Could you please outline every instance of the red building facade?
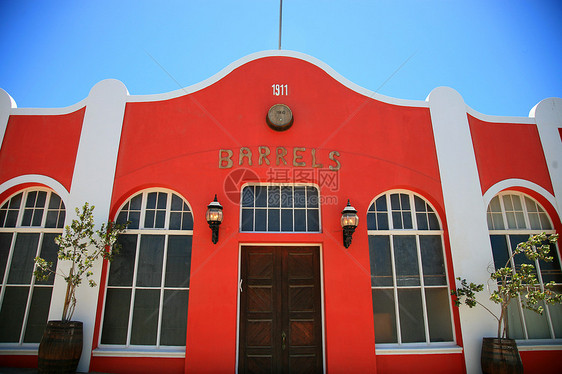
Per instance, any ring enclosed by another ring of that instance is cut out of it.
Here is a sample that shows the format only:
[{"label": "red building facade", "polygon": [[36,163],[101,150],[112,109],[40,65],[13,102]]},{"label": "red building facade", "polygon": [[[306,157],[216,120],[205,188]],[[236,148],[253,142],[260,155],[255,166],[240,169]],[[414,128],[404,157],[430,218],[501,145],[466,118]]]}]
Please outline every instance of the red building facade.
[{"label": "red building facade", "polygon": [[[242,58],[208,80],[189,88],[158,95],[129,95],[123,83],[111,79],[98,83],[83,101],[63,109],[20,109],[3,90],[0,96],[0,122],[3,138],[0,154],[0,230],[3,272],[0,317],[6,321],[0,344],[0,366],[35,366],[37,361],[38,336],[47,319],[59,319],[64,293],[64,283],[37,284],[30,276],[33,266],[29,259],[53,249],[46,243],[72,220],[72,212],[86,201],[96,206],[96,220],[132,221],[122,240],[123,252],[113,263],[97,263],[98,288],[81,287],[74,319],[84,321],[84,348],[79,370],[106,372],[245,372],[314,370],[329,372],[404,372],[417,371],[477,372],[481,337],[495,335],[495,322],[485,311],[454,308],[448,295],[458,276],[485,283],[494,260],[494,239],[509,247],[516,238],[537,231],[560,232],[559,206],[562,202],[561,148],[562,99],[546,99],[535,107],[528,118],[487,116],[471,110],[454,90],[442,87],[433,90],[425,101],[395,100],[360,88],[310,56],[288,51],[267,51]],[[517,336],[526,370],[533,373],[541,359],[558,357],[562,348],[562,310],[552,306],[541,319],[514,308],[514,318],[519,320]],[[343,246],[340,218],[348,199],[358,212],[359,222],[349,249]],[[269,108],[282,103],[292,111],[293,125],[279,132],[266,121]],[[216,245],[204,215],[215,194],[224,210]],[[554,267],[548,270],[553,280],[562,284],[558,252]]]}]

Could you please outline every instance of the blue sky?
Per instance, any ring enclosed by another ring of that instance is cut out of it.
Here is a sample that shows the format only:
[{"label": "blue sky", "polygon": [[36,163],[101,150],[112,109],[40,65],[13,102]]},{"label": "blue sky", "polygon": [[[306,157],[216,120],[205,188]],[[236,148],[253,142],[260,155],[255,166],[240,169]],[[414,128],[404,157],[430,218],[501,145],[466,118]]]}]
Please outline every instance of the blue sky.
[{"label": "blue sky", "polygon": [[[562,98],[562,1],[528,0],[463,1],[459,0],[384,0],[356,1],[284,0],[282,48],[306,53],[325,62],[346,78],[361,86],[388,96],[406,99],[424,100],[434,87],[446,85],[457,90],[469,106],[485,114],[516,116],[527,116],[530,109],[542,99],[554,96]],[[149,94],[166,92],[190,85],[210,77],[232,62],[250,53],[278,48],[279,0],[214,1],[210,0],[158,1],[82,1],[0,0],[0,86],[12,96],[19,107],[62,107],[71,105],[85,98],[94,84],[106,78],[120,79],[132,94]]]}]

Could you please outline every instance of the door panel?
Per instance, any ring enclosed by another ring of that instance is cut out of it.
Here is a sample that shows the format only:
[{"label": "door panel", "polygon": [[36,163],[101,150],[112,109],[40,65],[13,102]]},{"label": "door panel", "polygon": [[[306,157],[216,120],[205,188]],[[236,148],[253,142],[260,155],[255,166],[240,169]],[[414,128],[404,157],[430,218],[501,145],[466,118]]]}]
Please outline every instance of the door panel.
[{"label": "door panel", "polygon": [[242,248],[241,278],[242,282],[240,301],[240,340],[239,373],[321,373],[323,364],[319,247],[266,247],[248,246]]}]

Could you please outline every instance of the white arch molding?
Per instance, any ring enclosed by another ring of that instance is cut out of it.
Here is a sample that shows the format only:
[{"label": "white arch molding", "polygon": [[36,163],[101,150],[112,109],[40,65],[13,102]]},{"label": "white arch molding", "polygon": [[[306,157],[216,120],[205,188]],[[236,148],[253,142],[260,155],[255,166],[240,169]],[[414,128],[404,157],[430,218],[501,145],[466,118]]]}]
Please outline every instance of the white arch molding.
[{"label": "white arch molding", "polygon": [[54,191],[62,200],[66,208],[68,203],[70,195],[69,191],[58,181],[50,177],[44,175],[34,174],[27,174],[29,175],[24,175],[13,178],[1,184],[0,185],[0,194],[13,187],[29,183],[37,183],[46,186]]},{"label": "white arch molding", "polygon": [[509,188],[516,187],[522,187],[534,191],[539,194],[547,200],[552,206],[555,210],[559,217],[560,215],[560,211],[555,198],[551,193],[539,185],[534,183],[527,180],[513,178],[500,181],[492,186],[484,193],[483,198],[484,203],[486,207],[488,206],[493,197],[497,195],[500,192]]}]

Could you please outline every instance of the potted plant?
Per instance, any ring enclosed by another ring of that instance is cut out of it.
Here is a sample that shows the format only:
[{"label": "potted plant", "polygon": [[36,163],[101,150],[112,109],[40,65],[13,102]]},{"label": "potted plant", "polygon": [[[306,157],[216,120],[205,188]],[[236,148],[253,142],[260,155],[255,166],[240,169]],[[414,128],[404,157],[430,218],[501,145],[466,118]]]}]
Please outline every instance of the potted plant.
[{"label": "potted plant", "polygon": [[64,234],[56,237],[55,241],[59,248],[58,253],[58,260],[70,262],[67,273],[53,267],[53,263],[39,257],[35,258],[36,268],[34,274],[37,280],[46,280],[51,274],[61,276],[66,282],[66,290],[61,321],[48,321],[39,347],[38,358],[38,367],[39,373],[75,373],[82,350],[82,322],[72,321],[72,317],[76,306],[76,289],[86,277],[91,287],[96,287],[96,282],[90,278],[93,274],[91,269],[99,258],[111,260],[118,250],[117,238],[123,231],[126,225],[118,225],[111,221],[106,224],[102,224],[100,230],[94,230],[93,207],[86,202],[81,210],[76,208],[77,219],[72,220],[71,224],[66,226]]},{"label": "potted plant", "polygon": [[526,242],[519,243],[508,259],[504,267],[497,269],[489,276],[498,286],[491,292],[490,300],[501,306],[499,316],[476,299],[476,293],[482,291],[484,287],[482,284],[469,283],[466,279],[457,278],[460,282],[460,287],[451,291],[455,304],[458,308],[463,302],[471,308],[477,305],[481,306],[493,316],[498,321],[497,338],[483,338],[481,364],[484,373],[520,373],[524,371],[514,338],[510,339],[509,330],[508,307],[513,300],[521,300],[522,307],[533,311],[539,314],[543,314],[543,307],[539,305],[540,301],[553,304],[562,302],[562,295],[551,291],[555,281],[548,283],[541,287],[537,279],[534,265],[526,263],[513,267],[513,257],[525,255],[530,261],[541,260],[548,262],[552,261],[553,257],[549,256],[550,244],[554,244],[558,238],[557,234],[547,236],[545,233],[530,236]]}]

